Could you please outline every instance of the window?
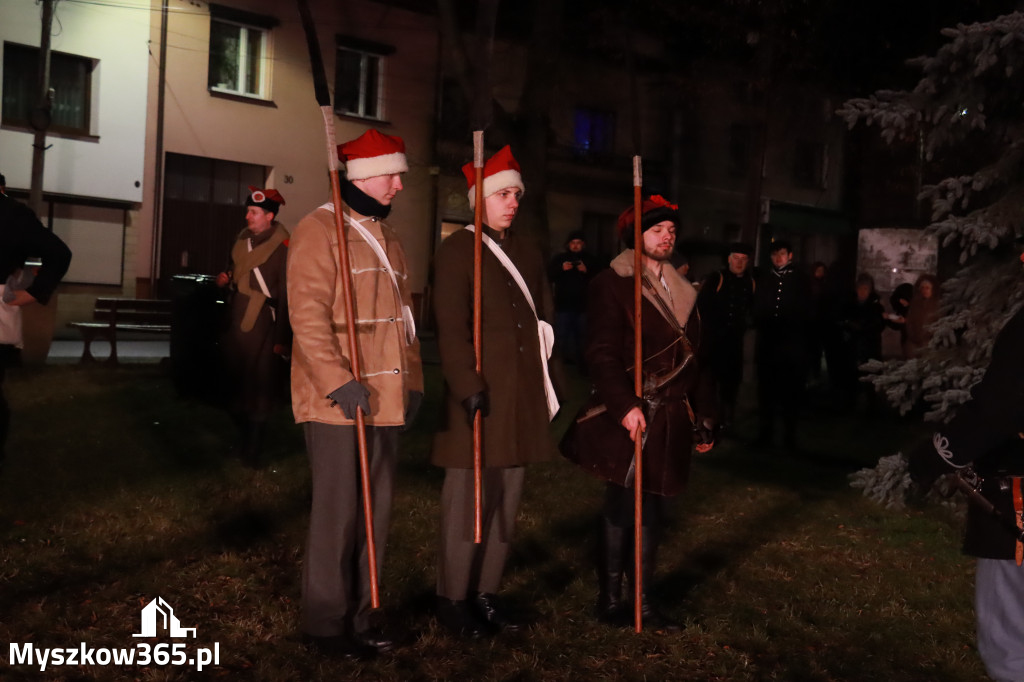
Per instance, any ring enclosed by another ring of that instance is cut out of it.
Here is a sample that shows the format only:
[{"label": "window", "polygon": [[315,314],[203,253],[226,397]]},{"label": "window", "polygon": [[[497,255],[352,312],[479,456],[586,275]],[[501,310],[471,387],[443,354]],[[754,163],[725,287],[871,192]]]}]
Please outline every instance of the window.
[{"label": "window", "polygon": [[582,108],[577,108],[574,113],[574,147],[580,155],[612,153],[614,140],[615,115],[611,112]]},{"label": "window", "polygon": [[265,60],[267,32],[261,29],[213,19],[211,23],[211,31],[208,88],[215,91],[262,98],[266,98],[265,77]]},{"label": "window", "polygon": [[[88,136],[91,132],[92,74],[97,64],[96,60],[54,51],[51,55],[50,85],[54,92],[49,131]],[[6,125],[30,126],[33,111],[36,107],[38,98],[38,78],[39,48],[4,42],[3,65],[2,123]]]},{"label": "window", "polygon": [[239,10],[212,3],[209,6],[211,16],[208,85],[209,91],[269,100],[270,31],[280,23],[272,17]]},{"label": "window", "polygon": [[370,118],[380,120],[384,118],[383,101],[385,56],[394,52],[395,48],[348,36],[336,36],[337,49],[335,77],[334,107],[337,114]]}]

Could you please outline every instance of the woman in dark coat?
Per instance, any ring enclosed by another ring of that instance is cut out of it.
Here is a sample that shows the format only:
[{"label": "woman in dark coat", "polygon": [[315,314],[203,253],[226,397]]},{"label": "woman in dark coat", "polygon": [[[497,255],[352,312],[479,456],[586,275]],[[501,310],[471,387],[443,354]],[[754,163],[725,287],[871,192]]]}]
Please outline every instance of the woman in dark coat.
[{"label": "woman in dark coat", "polygon": [[[626,250],[611,262],[611,268],[594,278],[589,292],[587,362],[594,385],[594,394],[562,441],[563,453],[581,467],[608,481],[601,517],[598,616],[603,623],[626,624],[630,620],[621,595],[623,571],[633,566],[631,542],[634,504],[634,438],[643,433],[642,613],[645,621],[656,628],[675,629],[679,626],[658,613],[648,601],[660,536],[671,499],[683,490],[688,478],[695,428],[702,452],[710,449],[714,392],[710,371],[699,362],[700,328],[695,289],[669,265],[678,219],[675,206],[654,196],[643,204],[644,256],[642,318],[642,347],[645,400],[635,396],[632,366],[634,359],[634,251]],[[632,244],[632,207],[620,219],[620,232]]]}]

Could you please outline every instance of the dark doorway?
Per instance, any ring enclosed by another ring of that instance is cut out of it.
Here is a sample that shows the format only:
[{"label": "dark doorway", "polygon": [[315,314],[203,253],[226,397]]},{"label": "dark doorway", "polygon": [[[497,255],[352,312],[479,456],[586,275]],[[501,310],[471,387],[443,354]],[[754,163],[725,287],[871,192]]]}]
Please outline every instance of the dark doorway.
[{"label": "dark doorway", "polygon": [[160,257],[160,290],[166,294],[171,277],[180,274],[217,274],[227,267],[231,244],[238,232],[245,227],[245,202],[249,185],[264,187],[267,169],[263,166],[187,155],[168,153],[166,161],[162,235]]}]

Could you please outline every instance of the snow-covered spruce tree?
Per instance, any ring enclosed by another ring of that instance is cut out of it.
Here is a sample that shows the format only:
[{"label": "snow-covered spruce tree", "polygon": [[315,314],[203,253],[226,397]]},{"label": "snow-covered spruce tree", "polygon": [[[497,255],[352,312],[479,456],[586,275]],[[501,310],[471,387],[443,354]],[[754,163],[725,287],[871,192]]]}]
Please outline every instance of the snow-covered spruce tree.
[{"label": "snow-covered spruce tree", "polygon": [[[1024,234],[1024,14],[1017,12],[983,23],[956,26],[942,31],[949,41],[934,55],[911,60],[924,74],[912,91],[882,90],[867,98],[847,101],[839,111],[851,128],[858,122],[878,126],[885,141],[914,141],[921,146],[924,174],[940,180],[925,186],[920,197],[931,205],[931,223],[926,229],[937,236],[942,249],[959,249],[959,270],[942,284],[940,313],[928,351],[920,358],[871,363],[871,381],[903,413],[923,399],[928,407],[925,420],[947,421],[985,373],[995,336],[1024,300],[1024,275],[1012,244],[1018,233]],[[871,497],[890,501],[895,491],[872,488],[907,484],[905,477],[866,472],[850,478]],[[883,458],[879,466],[889,470],[894,461]]]}]

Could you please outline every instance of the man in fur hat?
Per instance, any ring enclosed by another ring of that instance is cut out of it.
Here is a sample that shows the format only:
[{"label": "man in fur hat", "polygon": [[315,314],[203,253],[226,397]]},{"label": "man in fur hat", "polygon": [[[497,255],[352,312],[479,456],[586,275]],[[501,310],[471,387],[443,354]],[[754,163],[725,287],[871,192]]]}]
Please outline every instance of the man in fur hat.
[{"label": "man in fur hat", "polygon": [[[325,203],[297,224],[290,243],[288,263],[289,312],[294,335],[291,385],[294,419],[303,426],[312,471],[313,497],[302,582],[302,629],[313,647],[328,654],[369,655],[394,649],[397,641],[385,630],[380,613],[371,609],[371,587],[355,425],[358,406],[365,416],[373,511],[377,571],[383,567],[392,502],[399,431],[413,420],[424,394],[419,342],[416,337],[406,257],[394,229],[386,223],[394,197],[403,189],[401,174],[408,170],[403,139],[371,130],[339,147],[339,157],[346,163],[346,178],[341,189],[351,274],[340,272],[333,202]],[[352,374],[342,277],[350,275],[362,378],[358,382]]]},{"label": "man in fur hat", "polygon": [[263,436],[267,421],[280,400],[285,375],[290,335],[287,306],[286,273],[288,231],[276,218],[284,199],[277,190],[249,187],[250,193],[246,200],[246,228],[241,231],[233,244],[228,269],[217,276],[217,286],[231,288],[229,299],[229,323],[223,338],[224,361],[228,371],[229,411],[239,430],[239,455],[244,465],[259,469]]},{"label": "man in fur hat", "polygon": [[[651,600],[657,552],[672,499],[684,489],[689,475],[691,450],[696,440],[698,451],[707,452],[713,445],[712,430],[715,407],[713,380],[701,357],[701,322],[697,307],[697,291],[670,264],[679,222],[677,207],[656,195],[642,202],[642,300],[641,317],[644,399],[636,395],[634,381],[635,344],[634,251],[628,247],[591,283],[588,305],[589,326],[586,359],[595,388],[591,404],[586,405],[562,441],[562,453],[587,471],[607,481],[604,504],[600,514],[597,617],[602,623],[625,626],[633,621],[622,594],[624,573],[633,572],[635,439],[643,438],[642,595],[641,608],[644,622],[654,629],[679,630],[679,624],[660,613]],[[619,233],[626,244],[634,244],[634,210],[631,206],[618,218]],[[595,415],[597,404],[604,409]]]},{"label": "man in fur hat", "polygon": [[[546,366],[553,334],[542,343],[538,330],[551,329],[552,309],[543,257],[530,240],[511,229],[524,189],[519,167],[507,145],[485,163],[483,185],[484,200],[482,265],[483,375],[476,372],[473,336],[473,306],[474,236],[468,228],[446,238],[436,257],[434,297],[438,341],[446,387],[444,422],[434,439],[432,462],[446,469],[441,501],[441,544],[438,560],[437,592],[438,620],[452,633],[473,638],[499,631],[513,631],[519,627],[501,606],[497,596],[514,529],[527,464],[548,459],[554,450],[548,434],[548,423],[556,408]],[[474,544],[473,420],[477,411],[483,415],[482,481],[482,543]],[[471,163],[463,168],[467,178],[471,208],[475,201],[475,172]]]}]

